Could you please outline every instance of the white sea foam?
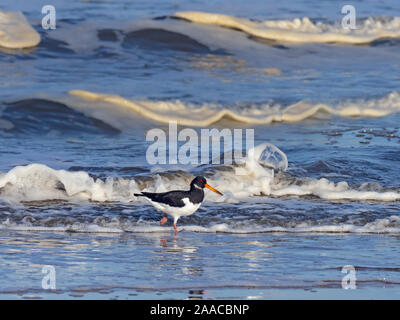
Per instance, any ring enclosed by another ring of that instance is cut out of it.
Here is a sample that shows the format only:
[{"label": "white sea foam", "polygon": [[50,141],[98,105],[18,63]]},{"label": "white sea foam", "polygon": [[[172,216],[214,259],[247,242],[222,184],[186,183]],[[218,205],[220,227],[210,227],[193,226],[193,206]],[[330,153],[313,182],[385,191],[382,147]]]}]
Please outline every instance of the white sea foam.
[{"label": "white sea foam", "polygon": [[112,179],[104,181],[98,179],[96,180],[90,177],[88,173],[84,172],[69,172],[62,170],[55,170],[41,164],[32,164],[25,166],[19,166],[14,168],[4,175],[0,176],[0,190],[2,190],[2,196],[17,201],[36,201],[56,199],[71,199],[101,201],[113,200],[112,191]]},{"label": "white sea foam", "polygon": [[[40,164],[33,164],[26,166],[19,166],[0,176],[0,197],[16,202],[60,199],[71,200],[111,201],[134,202],[143,200],[132,195],[140,191],[162,192],[174,189],[186,189],[193,175],[187,174],[161,173],[151,175],[143,180],[140,176],[129,179],[120,179],[110,178],[105,180],[95,179],[85,172],[70,172],[63,170],[55,170]],[[231,166],[221,170],[216,169],[206,177],[212,185],[225,194],[223,197],[210,193],[206,193],[206,201],[233,203],[237,201],[252,201],[251,197],[266,196],[280,197],[287,196],[312,196],[327,200],[352,200],[357,201],[372,200],[386,202],[392,202],[400,199],[400,191],[385,191],[378,185],[372,190],[365,191],[362,187],[352,188],[344,181],[335,183],[323,178],[318,180],[309,178],[297,179],[293,183],[293,177],[285,178],[275,176],[274,170],[264,165],[271,162],[264,158],[267,150],[273,154],[280,154],[280,150],[269,144],[262,144],[249,151],[249,156],[243,165]],[[287,160],[285,156],[275,165],[279,168],[287,168]]]},{"label": "white sea foam", "polygon": [[343,28],[340,24],[336,25],[332,25],[320,22],[314,23],[307,17],[290,20],[272,20],[268,21],[256,22],[246,19],[220,14],[201,12],[176,12],[174,16],[198,23],[217,25],[230,28],[238,29],[253,36],[274,40],[303,43],[308,42],[330,43],[337,42],[351,44],[358,44],[369,43],[375,40],[383,38],[393,38],[400,37],[400,17],[388,18],[383,21],[378,18],[370,17],[366,19],[354,30]]},{"label": "white sea foam", "polygon": [[336,224],[314,225],[310,223],[306,223],[302,222],[290,227],[280,226],[275,226],[267,227],[259,225],[249,225],[245,227],[230,226],[225,223],[215,224],[208,227],[190,225],[181,227],[181,230],[206,233],[237,233],[241,234],[252,233],[275,233],[279,232],[290,233],[358,233],[362,234],[366,233],[377,234],[400,234],[400,217],[396,216],[391,216],[387,218],[377,219],[364,225],[344,224]]},{"label": "white sea foam", "polygon": [[[400,92],[394,91],[380,98],[370,99],[347,100],[336,104],[314,103],[305,101],[301,101],[289,106],[282,106],[278,104],[273,104],[259,105],[243,110],[237,110],[223,106],[214,104],[204,104],[200,106],[179,101],[150,101],[129,99],[121,97],[117,95],[98,93],[80,90],[71,90],[70,94],[85,100],[105,102],[113,106],[118,106],[130,110],[139,115],[148,119],[162,123],[168,123],[173,120],[180,125],[189,126],[196,126],[200,127],[209,126],[225,118],[232,119],[239,122],[254,124],[269,124],[273,122],[295,122],[303,120],[313,116],[319,112],[326,112],[330,114],[345,117],[382,117],[400,111]],[[110,122],[110,118],[104,117],[103,121]]]},{"label": "white sea foam", "polygon": [[33,47],[39,44],[40,40],[40,35],[32,28],[27,20],[24,15],[20,12],[5,12],[0,10],[0,46],[3,47],[13,49]]},{"label": "white sea foam", "polygon": [[[274,174],[277,168],[286,169],[287,159],[283,152],[273,145],[266,143],[257,146],[249,151],[249,155],[244,164],[232,166],[222,169],[214,168],[207,176],[209,183],[224,193],[222,197],[206,191],[205,202],[212,206],[224,206],[231,203],[252,204],[254,200],[262,206],[262,197],[300,196],[309,195],[328,200],[349,200],[356,201],[371,200],[391,203],[400,199],[400,194],[398,190],[386,191],[377,184],[365,191],[365,187],[352,188],[344,181],[337,183],[324,179],[299,178],[295,179],[287,173]],[[63,170],[55,170],[40,164],[16,167],[6,173],[0,175],[0,197],[9,205],[17,204],[21,201],[50,200],[59,199],[76,202],[89,200],[103,202],[107,201],[132,202],[132,210],[141,205],[142,198],[133,197],[133,193],[141,191],[163,192],[173,189],[186,189],[193,175],[180,172],[171,172],[152,174],[146,177],[136,176],[129,179],[95,179],[85,172],[70,172]],[[201,225],[179,225],[180,231],[207,233],[274,233],[278,232],[301,233],[371,233],[400,234],[400,216],[391,216],[364,223],[348,221],[341,223],[326,221],[322,223],[311,219],[282,221],[277,225],[266,220],[251,219],[245,218],[247,223],[237,223],[237,219],[222,216],[217,220],[213,219]],[[122,218],[85,220],[67,219],[62,218],[56,223],[47,224],[48,217],[43,218],[44,223],[40,222],[40,216],[32,220],[24,218],[21,222],[13,220],[12,216],[5,213],[6,219],[0,222],[0,229],[23,231],[75,232],[92,233],[120,233],[124,232],[145,233],[168,233],[171,229],[160,226],[158,222],[139,218],[126,219]],[[216,204],[222,201],[226,204]]]},{"label": "white sea foam", "polygon": [[[204,233],[226,233],[239,234],[262,233],[344,233],[367,234],[400,234],[400,217],[396,216],[392,216],[382,219],[377,219],[363,225],[358,225],[347,223],[315,225],[316,224],[302,222],[288,226],[265,226],[248,222],[245,226],[238,226],[237,224],[221,223],[211,223],[207,226],[189,225],[181,225],[178,227],[180,232],[184,231]],[[113,224],[100,226],[94,223],[79,223],[55,226],[35,226],[28,223],[12,223],[8,220],[0,222],[0,230],[29,231],[56,232],[102,233],[121,233],[126,232],[139,233],[170,234],[172,229],[160,226],[158,222],[149,222],[139,225],[135,222],[129,223],[122,226],[116,226]]]}]

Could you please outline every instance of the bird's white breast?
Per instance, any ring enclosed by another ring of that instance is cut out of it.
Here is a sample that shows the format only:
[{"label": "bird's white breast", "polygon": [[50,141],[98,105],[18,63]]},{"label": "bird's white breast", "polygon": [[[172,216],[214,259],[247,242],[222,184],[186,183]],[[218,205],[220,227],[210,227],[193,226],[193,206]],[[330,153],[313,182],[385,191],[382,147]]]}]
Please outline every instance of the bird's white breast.
[{"label": "bird's white breast", "polygon": [[186,206],[182,207],[173,207],[166,204],[161,203],[152,201],[147,198],[156,209],[164,213],[166,213],[173,217],[188,216],[192,214],[196,211],[197,211],[201,204],[202,203],[195,204],[191,203],[188,198],[183,198],[182,200]]}]

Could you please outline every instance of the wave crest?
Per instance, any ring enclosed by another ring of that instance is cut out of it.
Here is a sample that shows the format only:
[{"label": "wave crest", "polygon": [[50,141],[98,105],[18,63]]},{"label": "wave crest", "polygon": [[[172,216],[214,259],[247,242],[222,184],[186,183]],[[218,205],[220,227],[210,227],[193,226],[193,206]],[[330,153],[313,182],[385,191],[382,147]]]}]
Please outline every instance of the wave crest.
[{"label": "wave crest", "polygon": [[199,106],[178,101],[151,101],[127,99],[116,95],[97,93],[80,90],[71,90],[70,94],[86,100],[107,102],[112,105],[116,105],[131,110],[148,119],[162,123],[168,123],[171,121],[176,121],[178,125],[188,126],[203,127],[209,126],[225,118],[244,123],[259,125],[275,122],[296,122],[304,120],[313,116],[321,111],[334,115],[345,117],[380,117],[400,111],[400,93],[396,91],[390,93],[380,98],[351,100],[329,105],[324,103],[315,103],[304,101],[300,101],[292,105],[286,106],[282,106],[278,104],[272,104],[258,105],[240,110],[210,103]]},{"label": "wave crest", "polygon": [[266,39],[291,42],[304,43],[308,42],[329,43],[366,44],[382,38],[395,38],[400,37],[400,17],[391,17],[386,19],[371,17],[362,21],[355,30],[345,29],[339,25],[331,25],[320,22],[313,23],[309,18],[296,18],[292,20],[284,20],[256,22],[250,20],[222,14],[188,11],[190,12],[177,12],[173,15],[175,17],[198,23],[211,24],[240,30],[250,35]]},{"label": "wave crest", "polygon": [[[400,200],[400,190],[386,190],[378,185],[372,186],[366,190],[362,185],[358,188],[351,188],[346,181],[335,183],[326,179],[298,178],[278,169],[287,167],[286,155],[276,147],[270,144],[262,144],[248,151],[249,156],[244,163],[227,166],[201,166],[195,169],[193,174],[180,171],[170,171],[162,173],[144,174],[137,175],[130,178],[107,178],[103,180],[92,176],[85,171],[75,172],[53,169],[41,164],[33,164],[26,166],[19,166],[0,176],[0,197],[16,201],[38,201],[59,199],[64,200],[86,200],[102,202],[110,201],[131,202],[142,201],[132,195],[141,191],[162,192],[174,189],[186,189],[194,175],[200,174],[206,176],[210,183],[225,194],[224,198],[207,192],[206,199],[212,202],[224,202],[251,201],[252,197],[262,197],[311,196],[329,201],[344,200],[362,201],[369,200],[387,202]],[[280,159],[274,166],[273,162],[275,158]]]},{"label": "wave crest", "polygon": [[0,46],[11,49],[15,49],[33,47],[38,45],[40,41],[40,35],[32,28],[27,20],[24,15],[20,12],[5,12],[0,10]]}]

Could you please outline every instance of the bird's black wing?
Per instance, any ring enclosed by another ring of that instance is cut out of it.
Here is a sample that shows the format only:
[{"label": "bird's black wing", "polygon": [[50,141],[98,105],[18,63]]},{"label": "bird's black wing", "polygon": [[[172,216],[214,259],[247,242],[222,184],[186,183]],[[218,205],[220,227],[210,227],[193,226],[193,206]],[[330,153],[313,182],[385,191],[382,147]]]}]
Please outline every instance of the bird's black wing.
[{"label": "bird's black wing", "polygon": [[166,204],[173,207],[182,207],[186,206],[182,199],[184,198],[188,198],[189,197],[187,193],[187,191],[172,191],[168,192],[162,193],[157,193],[143,192],[140,194],[152,200],[153,201],[161,203]]}]

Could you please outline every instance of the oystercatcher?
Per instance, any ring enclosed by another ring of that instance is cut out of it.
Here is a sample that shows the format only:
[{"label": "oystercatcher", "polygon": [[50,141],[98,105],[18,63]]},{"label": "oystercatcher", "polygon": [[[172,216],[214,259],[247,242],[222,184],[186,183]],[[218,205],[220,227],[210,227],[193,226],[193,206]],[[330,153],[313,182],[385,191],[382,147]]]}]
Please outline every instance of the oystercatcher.
[{"label": "oystercatcher", "polygon": [[184,191],[176,190],[163,193],[156,193],[144,192],[137,194],[133,194],[136,196],[143,196],[159,211],[163,212],[164,216],[159,224],[163,225],[167,220],[167,214],[174,218],[174,229],[177,234],[178,230],[176,224],[178,220],[181,216],[188,216],[194,213],[200,206],[204,198],[204,188],[207,188],[215,192],[220,195],[224,195],[222,193],[208,185],[206,179],[200,176],[198,176],[192,180],[189,191]]}]

